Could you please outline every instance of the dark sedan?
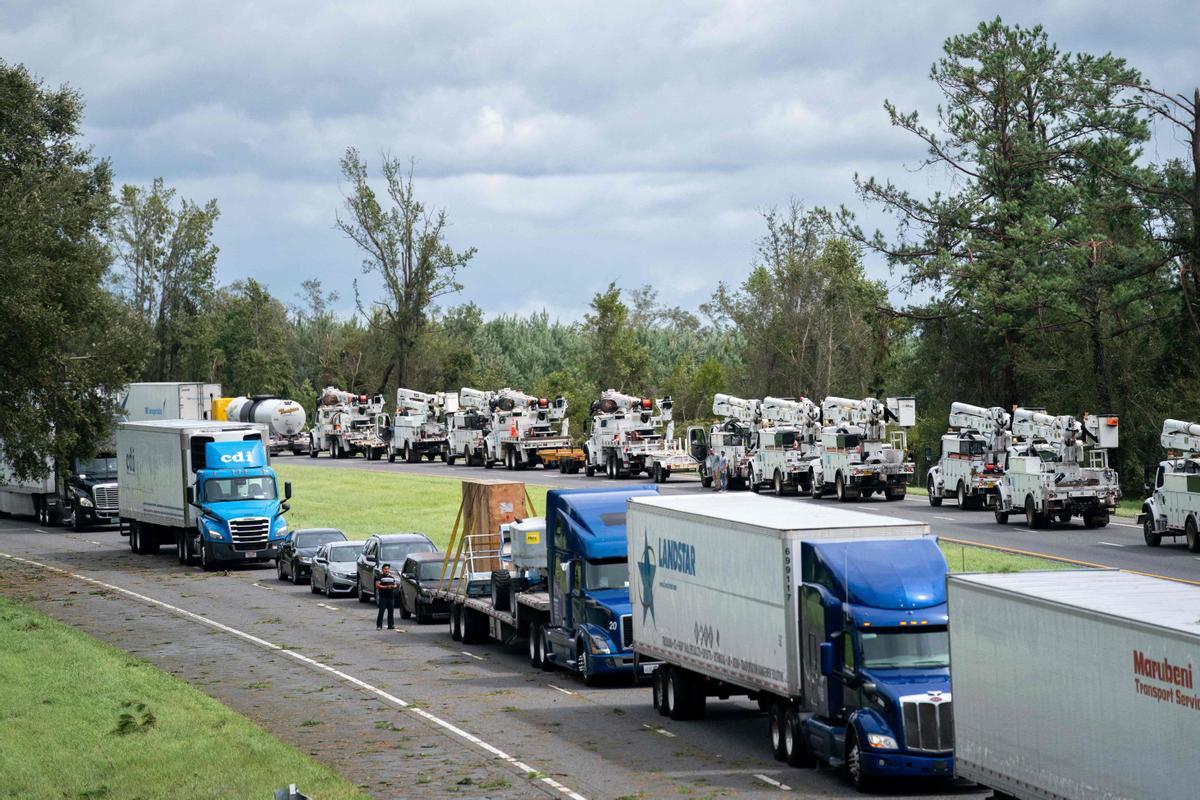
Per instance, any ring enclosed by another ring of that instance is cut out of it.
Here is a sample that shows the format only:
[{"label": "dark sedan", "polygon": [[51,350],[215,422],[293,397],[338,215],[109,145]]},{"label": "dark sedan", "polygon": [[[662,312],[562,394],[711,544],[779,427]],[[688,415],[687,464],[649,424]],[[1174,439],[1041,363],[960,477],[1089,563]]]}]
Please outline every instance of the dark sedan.
[{"label": "dark sedan", "polygon": [[360,602],[370,602],[375,596],[375,580],[384,564],[390,564],[394,576],[399,577],[400,568],[412,553],[436,552],[437,548],[427,536],[419,533],[396,533],[394,534],[376,534],[369,537],[361,555],[357,558],[357,594]]},{"label": "dark sedan", "polygon": [[295,529],[287,539],[276,558],[278,579],[282,581],[290,579],[292,583],[298,585],[308,580],[311,574],[312,561],[321,545],[328,543],[346,541],[347,537],[342,531],[330,528]]},{"label": "dark sedan", "polygon": [[434,597],[434,592],[438,587],[445,560],[445,554],[434,552],[424,552],[411,554],[402,565],[400,577],[400,596],[398,602],[401,618],[406,619],[414,615],[418,624],[427,624],[437,618],[448,618],[450,610],[448,602]]}]

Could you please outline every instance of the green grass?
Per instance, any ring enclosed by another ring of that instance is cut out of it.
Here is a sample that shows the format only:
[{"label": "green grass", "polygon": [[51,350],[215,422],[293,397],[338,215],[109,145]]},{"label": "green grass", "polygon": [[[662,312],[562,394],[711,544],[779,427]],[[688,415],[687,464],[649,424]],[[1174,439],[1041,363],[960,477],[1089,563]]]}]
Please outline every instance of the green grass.
[{"label": "green grass", "polygon": [[1004,573],[1037,570],[1056,570],[1078,568],[1078,566],[1070,563],[978,546],[967,545],[939,540],[939,545],[946,559],[950,572],[967,572]]},{"label": "green grass", "polygon": [[[461,499],[461,482],[455,479],[353,469],[331,469],[285,464],[282,459],[271,464],[281,479],[292,483],[293,495],[287,517],[290,529],[327,526],[339,528],[352,539],[365,538],[371,534],[410,531],[424,533],[443,550],[447,545]],[[528,484],[527,488],[538,513],[544,513],[547,487]],[[507,473],[486,473],[480,469],[480,478],[510,479]],[[536,477],[537,472],[521,474]]]},{"label": "green grass", "polygon": [[327,767],[322,766],[213,699],[148,664],[20,604],[0,598],[0,736],[0,798],[48,799],[159,798],[270,798],[274,789],[295,783],[307,794],[325,800],[365,800],[366,796]]}]

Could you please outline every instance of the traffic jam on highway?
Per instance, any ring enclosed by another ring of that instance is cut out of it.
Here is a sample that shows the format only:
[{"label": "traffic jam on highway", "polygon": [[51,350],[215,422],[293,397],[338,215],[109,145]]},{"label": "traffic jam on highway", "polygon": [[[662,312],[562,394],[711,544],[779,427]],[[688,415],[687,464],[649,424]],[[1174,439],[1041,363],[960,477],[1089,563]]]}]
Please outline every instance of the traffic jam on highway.
[{"label": "traffic jam on highway", "polygon": [[[383,398],[327,388],[318,399],[311,429],[302,405],[282,398],[225,398],[214,384],[134,384],[127,388],[113,443],[93,458],[54,467],[44,483],[0,485],[0,511],[34,516],[41,525],[117,526],[137,554],[173,547],[179,563],[212,570],[240,563],[273,563],[279,580],[379,605],[378,626],[391,593],[401,619],[446,623],[449,638],[464,645],[521,645],[533,670],[569,673],[585,685],[644,685],[646,702],[666,719],[704,725],[711,709],[734,698],[756,704],[763,717],[761,748],[790,767],[832,767],[859,791],[903,791],[970,782],[1016,798],[1191,798],[1200,779],[1194,758],[1163,758],[1200,731],[1200,696],[1193,679],[1200,648],[1200,586],[1117,570],[1091,569],[952,575],[928,523],[885,513],[904,497],[915,473],[906,433],[917,421],[914,398],[713,398],[714,422],[675,436],[671,398],[647,399],[607,390],[592,404],[588,430],[579,443],[569,434],[566,399],[534,397],[512,389],[427,393],[401,388],[390,411]],[[1107,527],[1121,495],[1108,453],[1119,445],[1115,415],[1055,416],[1036,408],[1003,409],[953,403],[939,456],[923,478],[929,504],[991,510],[999,525],[1018,515],[1030,530],[1079,520],[1084,530]],[[293,488],[277,479],[270,458],[281,453],[417,463],[423,459],[517,472],[538,466],[568,474],[651,480],[551,489],[540,513],[520,481],[465,478],[458,518],[444,553],[425,534],[382,534],[352,541],[337,528],[289,529],[286,519]],[[1146,546],[1182,535],[1190,552],[1200,552],[1200,424],[1167,419],[1161,433],[1169,457],[1158,465],[1139,519]],[[665,492],[671,476],[691,472],[702,489],[752,490]],[[883,501],[877,514],[847,504],[877,495]],[[782,497],[797,494],[843,502],[798,504]]]}]

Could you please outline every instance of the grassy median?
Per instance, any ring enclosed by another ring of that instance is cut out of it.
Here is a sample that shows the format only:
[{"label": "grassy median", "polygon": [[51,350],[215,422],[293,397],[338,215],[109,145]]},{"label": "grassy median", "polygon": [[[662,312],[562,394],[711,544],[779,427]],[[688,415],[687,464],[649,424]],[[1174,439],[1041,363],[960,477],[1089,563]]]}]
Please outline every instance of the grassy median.
[{"label": "grassy median", "polygon": [[143,661],[20,604],[0,598],[0,770],[0,797],[26,800],[132,798],[144,800],[186,798],[244,798],[256,800],[273,797],[274,790],[295,782],[308,796],[325,800],[365,800],[366,796],[332,770],[322,766],[213,699]]},{"label": "grassy median", "polygon": [[[337,527],[353,538],[380,532],[418,531],[426,534],[440,547],[445,548],[462,497],[459,479],[351,469],[325,469],[287,464],[278,459],[273,465],[281,479],[292,481],[294,494],[288,524],[293,528],[324,526]],[[941,546],[951,570],[957,572],[1008,572],[1028,570],[1069,568],[1070,564],[985,548],[942,542]],[[544,513],[546,487],[529,484],[528,490],[539,513]],[[508,479],[506,473],[486,474],[481,471],[480,477]],[[535,480],[538,473],[525,473]]]}]

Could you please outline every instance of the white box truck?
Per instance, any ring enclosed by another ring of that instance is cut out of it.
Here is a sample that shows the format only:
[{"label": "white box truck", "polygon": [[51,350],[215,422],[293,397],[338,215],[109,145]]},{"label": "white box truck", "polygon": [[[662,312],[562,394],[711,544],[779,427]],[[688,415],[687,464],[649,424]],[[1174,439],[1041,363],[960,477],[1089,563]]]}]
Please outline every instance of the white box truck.
[{"label": "white box truck", "polygon": [[213,402],[222,397],[222,385],[218,383],[188,382],[142,382],[127,385],[118,400],[125,421],[168,420],[172,419],[195,420],[212,420]]},{"label": "white box truck", "polygon": [[275,474],[268,465],[267,430],[263,424],[212,421],[169,420],[120,423],[116,436],[120,491],[119,510],[123,535],[129,536],[131,551],[146,554],[157,552],[161,544],[172,544],[182,565],[197,559],[207,571],[223,562],[265,561],[276,557],[288,531],[283,515],[292,491],[287,483],[280,493]]},{"label": "white box truck", "polygon": [[1195,669],[1200,665],[1200,587],[1118,571],[1081,570],[951,576],[948,584],[957,774],[1022,800],[1136,800],[1192,800],[1200,795],[1200,762],[1192,751],[1200,737],[1200,696]]},{"label": "white box truck", "polygon": [[628,502],[627,524],[633,645],[641,670],[644,659],[659,662],[653,672],[654,706],[675,720],[703,716],[707,697],[750,696],[768,713],[771,748],[775,757],[798,767],[813,758],[848,769],[853,783],[864,790],[881,777],[923,776],[949,779],[954,768],[945,602],[946,563],[925,523],[757,496],[755,495],[633,497]]}]

